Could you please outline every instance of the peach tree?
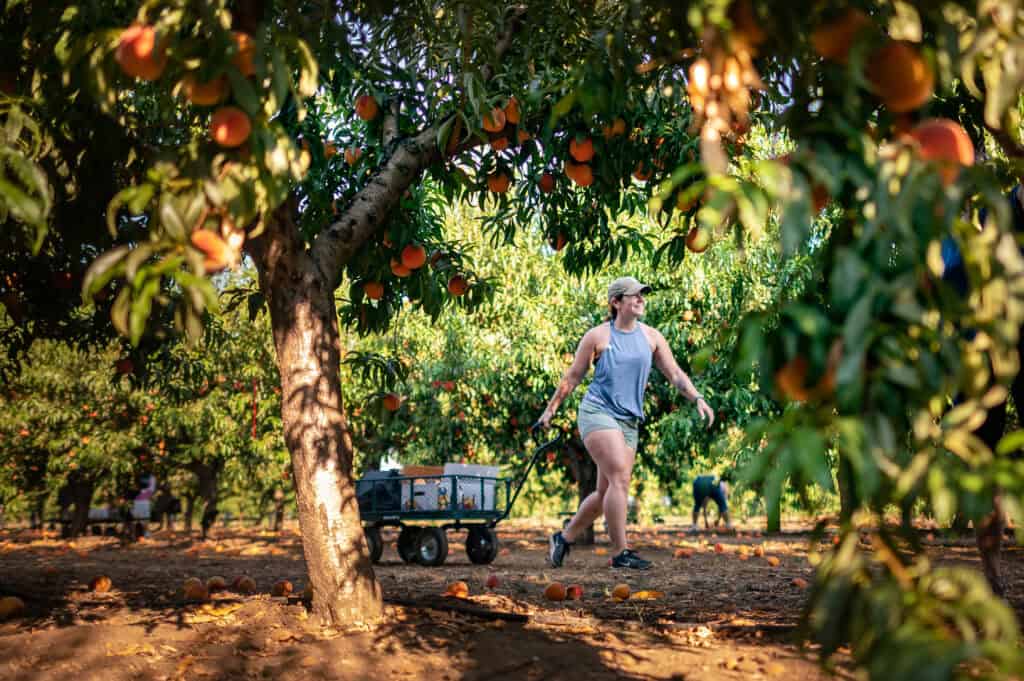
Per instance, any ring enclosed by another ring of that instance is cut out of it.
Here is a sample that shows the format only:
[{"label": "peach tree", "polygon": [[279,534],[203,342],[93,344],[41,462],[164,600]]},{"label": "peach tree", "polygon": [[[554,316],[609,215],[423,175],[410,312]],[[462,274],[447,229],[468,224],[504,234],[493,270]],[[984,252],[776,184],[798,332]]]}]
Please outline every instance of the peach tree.
[{"label": "peach tree", "polygon": [[[782,292],[770,311],[746,324],[738,360],[794,403],[756,435],[769,443],[753,471],[772,505],[785,483],[826,485],[825,447],[833,442],[860,509],[929,501],[945,514],[964,507],[981,523],[996,499],[1017,511],[1022,471],[1006,454],[1017,440],[994,452],[972,434],[987,410],[1003,402],[1017,362],[1021,259],[1011,234],[1004,192],[1018,178],[1021,18],[1017,3],[1008,0],[855,3],[704,0],[699,2],[392,3],[284,8],[257,1],[195,5],[159,1],[56,7],[18,2],[3,15],[4,33],[26,35],[6,87],[55,144],[19,152],[45,171],[49,188],[99,179],[88,161],[109,132],[107,181],[105,222],[93,205],[45,223],[55,235],[107,225],[81,287],[88,298],[106,290],[113,325],[137,342],[154,310],[166,309],[194,336],[215,296],[208,274],[252,257],[269,312],[281,381],[283,432],[292,457],[307,562],[318,613],[335,622],[379,615],[381,598],[366,555],[351,483],[352,450],[340,377],[341,325],[356,332],[383,329],[404,299],[435,314],[445,306],[484,306],[492,291],[444,235],[443,209],[470,200],[490,212],[484,224],[496,240],[513,241],[521,230],[537,230],[565,249],[567,268],[578,273],[643,252],[650,242],[619,217],[644,210],[663,225],[678,256],[730,235],[741,244],[776,224],[784,257],[819,244],[817,286]],[[822,586],[813,596],[811,619],[829,650],[853,640],[856,658],[882,679],[900,658],[908,670],[960,674],[963,662],[985,657],[994,675],[1019,669],[1015,621],[968,570],[931,568],[906,527],[880,530],[873,552],[863,551],[848,521],[838,551],[820,558]],[[754,179],[732,171],[745,156],[751,115],[792,140],[794,152],[777,160],[756,159]],[[964,260],[970,293],[957,296],[943,277],[942,240],[951,236]],[[37,216],[64,204],[19,172]],[[815,216],[829,202],[836,222],[824,236],[814,230]],[[23,205],[12,219],[33,223]],[[919,654],[897,658],[907,642]]]}]

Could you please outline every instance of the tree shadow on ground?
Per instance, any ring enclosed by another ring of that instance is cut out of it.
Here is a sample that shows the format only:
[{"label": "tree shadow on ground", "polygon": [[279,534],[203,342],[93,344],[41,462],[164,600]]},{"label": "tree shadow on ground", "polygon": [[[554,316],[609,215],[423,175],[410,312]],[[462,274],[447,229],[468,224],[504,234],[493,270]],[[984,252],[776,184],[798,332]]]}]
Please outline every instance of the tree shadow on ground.
[{"label": "tree shadow on ground", "polygon": [[[622,575],[607,569],[606,544],[574,552],[567,566],[558,572],[543,566],[547,527],[510,525],[500,533],[505,550],[493,566],[472,565],[464,555],[460,536],[453,536],[448,562],[437,569],[405,564],[396,558],[393,533],[388,531],[383,562],[376,567],[388,612],[377,629],[331,632],[315,627],[300,599],[273,599],[267,594],[275,580],[289,579],[300,594],[306,581],[300,536],[291,530],[276,536],[252,530],[222,530],[209,542],[193,542],[169,533],[124,548],[97,537],[70,543],[59,540],[17,541],[13,532],[0,532],[0,595],[15,594],[27,600],[27,616],[0,625],[0,677],[14,681],[35,681],[72,675],[81,679],[192,678],[432,678],[453,680],[495,678],[652,678],[677,679],[746,678],[774,666],[795,679],[826,678],[792,637],[806,594],[790,583],[794,575],[809,575],[806,536],[757,539],[782,559],[778,568],[737,556],[747,537],[719,537],[725,553],[707,550],[686,560],[672,559],[672,548],[686,535],[658,530],[636,533],[637,544],[656,560],[656,569],[642,575]],[[185,577],[223,576],[228,582],[241,573],[255,578],[257,595],[218,594],[210,605],[185,603],[179,591]],[[960,544],[942,540],[932,547],[941,562],[977,565],[977,554],[969,540]],[[1012,603],[1020,613],[1024,550],[1010,546],[1005,559]],[[555,579],[583,584],[584,600],[553,604],[543,599],[544,585]],[[618,580],[629,582],[634,590],[659,588],[664,594],[652,601],[614,602],[606,592]],[[441,596],[447,583],[466,580],[472,596],[464,601]],[[89,592],[88,581],[98,574],[110,575],[115,589],[107,595]],[[496,590],[483,588],[489,574],[501,578]]]}]

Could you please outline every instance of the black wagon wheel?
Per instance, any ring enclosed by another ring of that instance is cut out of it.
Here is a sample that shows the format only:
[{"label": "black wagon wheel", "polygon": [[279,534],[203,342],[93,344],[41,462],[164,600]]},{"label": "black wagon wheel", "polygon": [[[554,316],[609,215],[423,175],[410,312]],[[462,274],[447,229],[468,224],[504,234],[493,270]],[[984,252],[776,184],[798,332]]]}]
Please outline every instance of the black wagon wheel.
[{"label": "black wagon wheel", "polygon": [[373,563],[378,563],[381,557],[383,550],[383,543],[379,528],[375,526],[369,526],[364,529],[365,535],[369,550],[370,558]]},{"label": "black wagon wheel", "polygon": [[435,527],[425,527],[420,530],[417,545],[417,561],[424,566],[440,566],[445,562],[448,552],[446,533],[443,528]]},{"label": "black wagon wheel", "polygon": [[420,528],[412,526],[402,526],[397,542],[397,551],[402,561],[406,563],[415,563],[418,559],[418,547]]},{"label": "black wagon wheel", "polygon": [[499,553],[499,542],[496,533],[492,528],[483,526],[469,528],[466,544],[466,553],[473,564],[491,564]]}]

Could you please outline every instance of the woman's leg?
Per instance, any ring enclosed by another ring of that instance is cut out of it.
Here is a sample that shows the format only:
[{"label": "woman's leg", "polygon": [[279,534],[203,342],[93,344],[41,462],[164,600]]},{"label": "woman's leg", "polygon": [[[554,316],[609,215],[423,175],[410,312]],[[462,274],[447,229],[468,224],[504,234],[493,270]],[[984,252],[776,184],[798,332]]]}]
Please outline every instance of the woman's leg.
[{"label": "woman's leg", "polygon": [[617,429],[604,429],[590,432],[584,440],[585,446],[598,468],[599,474],[607,480],[607,487],[603,500],[603,511],[607,529],[612,545],[613,554],[617,554],[627,548],[626,531],[627,501],[631,474],[636,452],[627,446],[622,431]]},{"label": "woman's leg", "polygon": [[592,524],[602,514],[605,494],[608,488],[608,481],[599,468],[596,490],[586,497],[569,523],[562,531],[563,538],[570,543],[575,541],[579,534]]}]

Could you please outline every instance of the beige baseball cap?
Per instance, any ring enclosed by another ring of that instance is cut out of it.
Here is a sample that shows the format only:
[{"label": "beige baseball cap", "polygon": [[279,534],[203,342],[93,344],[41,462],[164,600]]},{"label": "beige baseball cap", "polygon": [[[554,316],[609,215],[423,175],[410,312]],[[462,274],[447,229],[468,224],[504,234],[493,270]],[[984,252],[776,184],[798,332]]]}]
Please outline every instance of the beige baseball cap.
[{"label": "beige baseball cap", "polygon": [[617,297],[625,295],[646,294],[653,290],[650,286],[642,283],[632,277],[627,276],[615,279],[609,286],[608,291],[608,299],[611,300]]}]

